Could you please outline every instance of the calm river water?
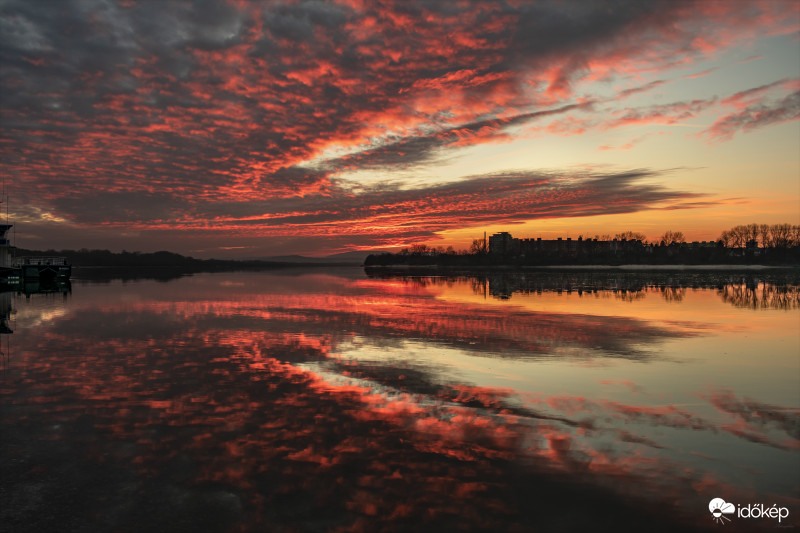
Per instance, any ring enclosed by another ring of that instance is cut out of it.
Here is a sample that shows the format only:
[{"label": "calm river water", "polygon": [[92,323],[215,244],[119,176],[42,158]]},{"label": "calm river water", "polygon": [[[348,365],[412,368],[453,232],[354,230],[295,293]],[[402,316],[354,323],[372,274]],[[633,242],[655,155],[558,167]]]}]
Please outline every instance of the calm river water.
[{"label": "calm river water", "polygon": [[2,356],[0,378],[0,531],[590,531],[761,530],[800,525],[800,283],[795,275],[768,273],[658,273],[592,272],[427,276],[371,274],[356,269],[202,274],[167,280],[83,281],[78,270],[70,291],[28,296],[6,292],[0,298]]}]

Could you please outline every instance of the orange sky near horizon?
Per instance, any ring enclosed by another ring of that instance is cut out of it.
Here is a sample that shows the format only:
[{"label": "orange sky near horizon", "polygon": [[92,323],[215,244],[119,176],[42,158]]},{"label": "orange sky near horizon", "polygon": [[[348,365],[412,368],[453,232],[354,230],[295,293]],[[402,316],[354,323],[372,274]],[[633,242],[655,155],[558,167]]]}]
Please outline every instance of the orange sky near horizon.
[{"label": "orange sky near horizon", "polygon": [[564,237],[638,231],[654,240],[666,230],[682,230],[689,240],[712,240],[729,227],[747,223],[800,223],[800,4],[791,1],[737,2],[628,2],[580,3],[473,0],[456,4],[407,1],[216,1],[204,3],[64,0],[44,9],[23,0],[11,0],[0,6],[0,165],[17,246],[30,249],[168,250],[198,257],[246,258],[291,254],[318,255],[357,250],[388,250],[417,243],[464,248],[485,232],[508,231],[519,237]]}]

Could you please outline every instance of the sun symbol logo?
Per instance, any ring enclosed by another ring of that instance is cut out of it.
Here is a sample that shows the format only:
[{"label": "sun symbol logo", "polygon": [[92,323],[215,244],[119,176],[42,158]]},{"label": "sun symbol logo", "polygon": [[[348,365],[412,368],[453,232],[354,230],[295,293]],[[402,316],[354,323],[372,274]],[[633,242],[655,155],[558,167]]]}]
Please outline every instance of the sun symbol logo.
[{"label": "sun symbol logo", "polygon": [[709,503],[709,511],[711,512],[714,522],[723,524],[732,520],[724,515],[735,513],[735,505],[727,502],[720,498],[714,498]]}]

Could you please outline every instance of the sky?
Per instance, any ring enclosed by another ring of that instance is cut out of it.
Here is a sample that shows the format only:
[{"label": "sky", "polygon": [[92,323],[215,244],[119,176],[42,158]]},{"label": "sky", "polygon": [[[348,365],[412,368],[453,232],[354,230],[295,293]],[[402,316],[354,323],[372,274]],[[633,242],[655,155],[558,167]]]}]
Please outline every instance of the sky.
[{"label": "sky", "polygon": [[29,249],[168,250],[197,257],[248,258],[290,254],[319,255],[361,250],[393,250],[416,243],[463,249],[485,232],[508,231],[519,237],[594,236],[632,230],[654,240],[667,230],[683,231],[688,240],[716,239],[723,230],[744,223],[800,223],[800,1],[710,1],[340,0],[336,1],[160,0],[0,0],[0,165],[16,246]]}]

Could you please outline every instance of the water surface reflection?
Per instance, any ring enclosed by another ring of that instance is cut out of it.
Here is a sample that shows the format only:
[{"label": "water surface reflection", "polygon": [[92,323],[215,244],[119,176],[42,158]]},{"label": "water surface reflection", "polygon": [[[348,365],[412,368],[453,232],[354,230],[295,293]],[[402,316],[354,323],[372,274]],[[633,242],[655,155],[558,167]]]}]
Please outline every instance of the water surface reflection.
[{"label": "water surface reflection", "polygon": [[[167,282],[77,284],[68,299],[12,297],[15,320],[11,354],[0,384],[4,499],[0,519],[17,530],[398,531],[427,529],[505,531],[533,529],[666,530],[713,527],[706,505],[712,497],[786,504],[798,516],[798,343],[797,284],[741,280],[709,284],[648,282],[611,287],[608,280],[565,280],[504,278],[496,295],[490,278],[366,278],[357,271],[293,275],[246,273],[200,275]],[[729,305],[751,287],[761,303],[769,294],[788,305]]]}]

